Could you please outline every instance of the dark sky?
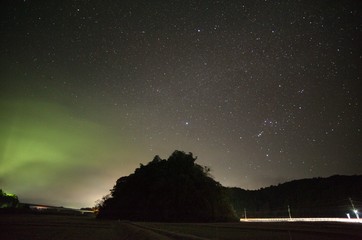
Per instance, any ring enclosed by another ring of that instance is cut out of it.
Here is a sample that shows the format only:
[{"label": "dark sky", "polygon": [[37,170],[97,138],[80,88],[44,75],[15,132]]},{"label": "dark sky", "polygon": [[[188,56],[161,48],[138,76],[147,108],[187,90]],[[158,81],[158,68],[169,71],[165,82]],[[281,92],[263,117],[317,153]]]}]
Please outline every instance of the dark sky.
[{"label": "dark sky", "polygon": [[296,0],[274,1],[135,1],[5,1],[1,3],[0,51],[0,187],[5,191],[18,194],[21,201],[78,207],[93,206],[95,201],[105,195],[119,177],[132,173],[139,164],[149,162],[156,155],[166,158],[176,149],[191,152],[198,157],[198,164],[209,166],[215,179],[224,185],[255,189],[299,178],[324,177],[336,174],[362,174],[361,133],[362,21],[362,1],[353,0],[331,1],[300,1]]}]

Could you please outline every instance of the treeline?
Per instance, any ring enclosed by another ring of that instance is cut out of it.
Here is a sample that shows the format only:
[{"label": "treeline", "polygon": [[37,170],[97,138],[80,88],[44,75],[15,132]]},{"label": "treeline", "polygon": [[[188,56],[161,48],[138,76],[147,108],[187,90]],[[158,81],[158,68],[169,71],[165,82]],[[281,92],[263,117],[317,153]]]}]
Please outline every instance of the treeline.
[{"label": "treeline", "polygon": [[104,197],[102,202],[98,206],[98,218],[107,218],[140,221],[194,222],[229,221],[236,221],[238,220],[229,202],[224,188],[209,175],[209,169],[195,163],[196,158],[193,157],[192,153],[187,154],[180,151],[176,151],[166,160],[157,156],[150,162],[146,165],[141,165],[133,174],[118,179],[109,196]]},{"label": "treeline", "polygon": [[238,188],[229,188],[223,187],[210,176],[208,168],[196,164],[192,153],[187,154],[176,150],[167,160],[156,157],[146,165],[141,165],[133,174],[118,179],[110,194],[104,197],[97,207],[99,218],[106,218],[139,221],[195,222],[226,221],[233,221],[240,218],[293,217],[346,217],[347,213],[352,218],[356,217],[354,210],[362,209],[362,193],[361,189],[362,175],[354,176],[334,176],[327,178],[318,178],[297,180],[257,190],[246,190]]},{"label": "treeline", "polygon": [[231,203],[237,214],[240,218],[244,218],[246,213],[246,218],[261,217],[289,217],[289,213],[293,217],[346,217],[347,214],[354,218],[356,217],[353,208],[362,210],[362,175],[352,176],[340,176],[336,175],[328,178],[318,178],[297,180],[253,191],[236,188],[225,188],[228,194]]}]

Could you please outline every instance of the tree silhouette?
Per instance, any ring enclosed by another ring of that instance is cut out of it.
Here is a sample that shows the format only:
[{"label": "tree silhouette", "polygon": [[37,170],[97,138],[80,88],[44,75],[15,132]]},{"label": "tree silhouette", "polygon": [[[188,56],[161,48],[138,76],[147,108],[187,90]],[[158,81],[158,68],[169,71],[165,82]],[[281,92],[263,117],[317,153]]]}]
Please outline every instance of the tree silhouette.
[{"label": "tree silhouette", "polygon": [[181,151],[175,151],[167,160],[163,160],[159,156],[155,156],[153,160],[146,165],[142,165],[136,169],[134,173],[126,177],[122,177],[118,179],[109,196],[104,198],[99,207],[98,218],[104,218],[123,219],[141,221],[153,221],[190,222],[201,221],[205,222],[214,221],[229,221],[236,220],[235,214],[227,199],[227,196],[221,184],[215,181],[209,174],[209,168],[203,167],[195,163],[196,158],[193,157],[192,153],[187,154]]},{"label": "tree silhouette", "polygon": [[11,194],[5,193],[1,188],[0,190],[0,208],[16,208],[18,206],[19,202],[18,198],[15,194]]}]

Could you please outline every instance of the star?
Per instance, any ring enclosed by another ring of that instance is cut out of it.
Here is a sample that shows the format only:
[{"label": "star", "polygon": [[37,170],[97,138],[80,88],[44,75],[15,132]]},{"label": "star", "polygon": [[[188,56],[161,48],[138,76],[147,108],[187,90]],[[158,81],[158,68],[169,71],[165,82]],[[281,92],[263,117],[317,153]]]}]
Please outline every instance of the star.
[{"label": "star", "polygon": [[[128,175],[141,163],[148,163],[156,154],[165,159],[175,150],[191,152],[197,157],[200,164],[210,166],[213,177],[223,185],[254,189],[280,183],[280,179],[290,179],[310,177],[325,177],[335,174],[361,174],[360,132],[361,100],[360,88],[362,63],[360,47],[361,37],[362,1],[317,1],[311,6],[300,1],[251,1],[240,4],[235,1],[209,1],[204,4],[190,4],[176,0],[169,4],[151,4],[145,0],[136,5],[128,1],[109,1],[107,5],[97,4],[92,1],[65,1],[49,5],[34,1],[5,1],[1,25],[0,63],[0,105],[1,116],[0,142],[7,143],[2,154],[0,174],[3,189],[20,189],[17,193],[30,202],[44,199],[66,207],[68,203],[54,198],[58,194],[69,196],[69,202],[81,203],[80,207],[89,206],[102,197],[119,177]],[[92,192],[81,198],[77,194],[85,189],[80,183],[94,181],[94,171],[99,182]],[[39,185],[39,196],[30,190]],[[82,174],[73,169],[83,168]],[[249,180],[239,179],[247,174]]]}]

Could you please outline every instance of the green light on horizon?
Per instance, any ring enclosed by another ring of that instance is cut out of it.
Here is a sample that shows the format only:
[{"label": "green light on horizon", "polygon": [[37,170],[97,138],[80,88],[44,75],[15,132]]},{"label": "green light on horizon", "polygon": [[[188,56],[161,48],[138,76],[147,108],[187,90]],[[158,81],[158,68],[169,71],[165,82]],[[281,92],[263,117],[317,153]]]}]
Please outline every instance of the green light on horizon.
[{"label": "green light on horizon", "polygon": [[[105,124],[97,123],[81,116],[79,112],[62,106],[58,104],[35,101],[0,101],[0,158],[0,180],[1,186],[14,192],[22,199],[33,199],[37,201],[70,206],[74,203],[80,206],[88,206],[104,195],[118,177],[126,174],[139,164],[138,160],[133,163],[136,158],[134,157],[135,151],[129,135]],[[96,110],[92,109],[91,114],[97,114]],[[89,204],[80,205],[83,201]]]},{"label": "green light on horizon", "polygon": [[11,171],[16,171],[30,164],[50,164],[56,167],[60,167],[64,163],[76,165],[76,162],[72,163],[66,160],[72,159],[81,153],[86,156],[91,149],[94,148],[94,144],[101,129],[101,127],[89,122],[72,117],[63,107],[53,104],[35,102],[17,103],[4,104],[7,111],[3,111],[6,124],[0,127],[2,150],[0,176]]}]

